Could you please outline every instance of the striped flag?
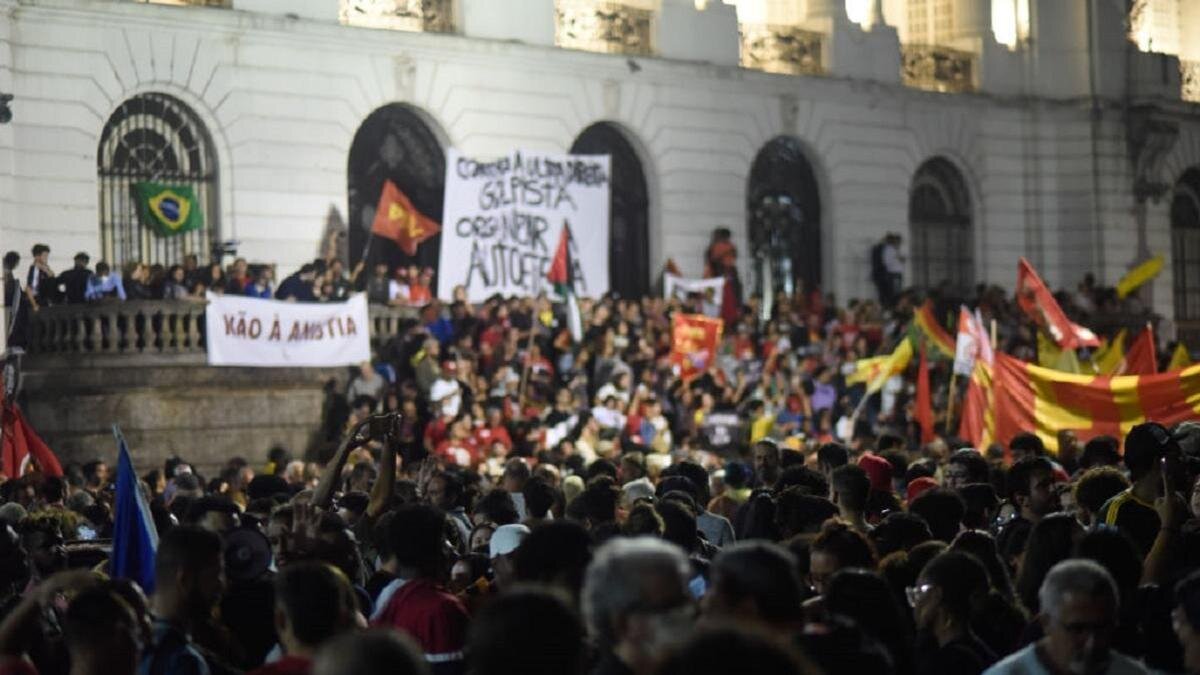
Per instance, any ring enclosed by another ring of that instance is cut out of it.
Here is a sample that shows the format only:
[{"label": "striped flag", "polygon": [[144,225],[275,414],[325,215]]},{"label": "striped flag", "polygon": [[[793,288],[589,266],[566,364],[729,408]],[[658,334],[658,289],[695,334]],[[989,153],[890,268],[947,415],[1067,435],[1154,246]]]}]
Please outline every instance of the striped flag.
[{"label": "striped flag", "polygon": [[140,490],[137,477],[125,438],[115,424],[113,429],[118,445],[118,461],[116,478],[115,509],[111,563],[111,572],[114,577],[130,579],[137,582],[147,594],[153,593],[155,583],[155,560],[158,538],[146,495]]},{"label": "striped flag", "polygon": [[913,325],[917,330],[925,343],[929,343],[940,357],[948,359],[954,359],[956,355],[956,342],[941,323],[936,318],[932,301],[927,300],[914,312]]},{"label": "striped flag", "polygon": [[996,440],[1006,445],[1018,433],[1031,430],[1040,437],[1050,451],[1057,452],[1059,430],[1073,430],[1082,443],[1104,433],[1121,439],[1134,425],[1147,421],[1155,421],[1168,426],[1200,417],[1200,364],[1170,373],[1136,376],[1096,376],[1065,373],[1029,364],[1004,354],[996,354],[993,389]]},{"label": "striped flag", "polygon": [[993,376],[993,365],[979,358],[975,363],[964,399],[958,434],[960,438],[967,440],[977,449],[984,452],[995,439],[995,426]]}]

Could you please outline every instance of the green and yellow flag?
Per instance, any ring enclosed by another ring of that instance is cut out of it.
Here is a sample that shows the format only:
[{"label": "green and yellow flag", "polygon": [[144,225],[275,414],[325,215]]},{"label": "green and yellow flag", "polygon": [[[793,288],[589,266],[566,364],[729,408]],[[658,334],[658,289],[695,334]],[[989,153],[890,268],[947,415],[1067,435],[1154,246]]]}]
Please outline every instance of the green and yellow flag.
[{"label": "green and yellow flag", "polygon": [[153,227],[164,237],[203,228],[203,212],[192,188],[188,186],[171,185],[153,182],[139,182],[132,185],[142,222]]}]

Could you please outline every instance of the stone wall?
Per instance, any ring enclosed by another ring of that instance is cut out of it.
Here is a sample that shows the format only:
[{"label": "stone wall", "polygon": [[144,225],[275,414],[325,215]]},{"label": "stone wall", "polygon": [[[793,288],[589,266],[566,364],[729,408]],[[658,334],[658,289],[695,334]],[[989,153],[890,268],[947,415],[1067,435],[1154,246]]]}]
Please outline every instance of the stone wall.
[{"label": "stone wall", "polygon": [[344,390],[346,369],[276,369],[207,367],[202,356],[175,357],[172,365],[145,365],[145,357],[109,358],[40,356],[27,360],[23,388],[24,408],[32,424],[63,462],[115,461],[116,451],[111,425],[118,423],[129,444],[139,473],[161,466],[164,459],[176,455],[186,458],[209,476],[230,457],[239,456],[261,465],[271,447],[282,444],[298,458],[319,451],[324,382],[334,378]]}]

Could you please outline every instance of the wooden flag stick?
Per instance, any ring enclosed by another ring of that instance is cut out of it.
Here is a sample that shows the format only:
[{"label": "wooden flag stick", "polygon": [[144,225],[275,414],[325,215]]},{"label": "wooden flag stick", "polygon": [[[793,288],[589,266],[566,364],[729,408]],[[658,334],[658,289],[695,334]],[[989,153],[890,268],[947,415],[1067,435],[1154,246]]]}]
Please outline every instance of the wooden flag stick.
[{"label": "wooden flag stick", "polygon": [[523,418],[523,412],[525,408],[525,400],[528,382],[530,375],[532,360],[530,357],[536,329],[536,323],[538,320],[536,306],[531,316],[531,321],[530,332],[525,352],[525,362],[519,387],[518,404],[518,416]]}]

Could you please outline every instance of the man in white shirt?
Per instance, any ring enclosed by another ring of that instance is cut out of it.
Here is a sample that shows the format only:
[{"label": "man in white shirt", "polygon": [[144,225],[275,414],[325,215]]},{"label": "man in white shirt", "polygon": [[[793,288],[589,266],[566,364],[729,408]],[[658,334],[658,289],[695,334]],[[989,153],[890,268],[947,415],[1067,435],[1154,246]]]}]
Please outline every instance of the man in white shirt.
[{"label": "man in white shirt", "polygon": [[1042,612],[1040,620],[1046,637],[1002,660],[986,671],[983,675],[1052,675],[1056,673],[1069,673],[1073,675],[1144,675],[1148,672],[1141,664],[1112,650],[1110,644],[1117,627],[1119,596],[1115,581],[1103,567],[1091,560],[1069,559],[1053,567],[1038,592]]}]

